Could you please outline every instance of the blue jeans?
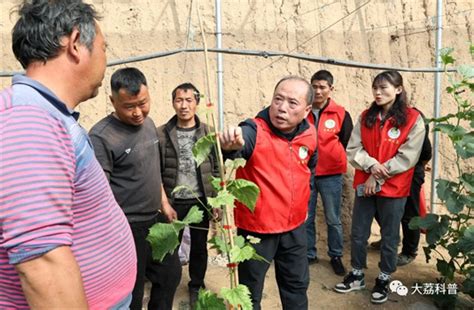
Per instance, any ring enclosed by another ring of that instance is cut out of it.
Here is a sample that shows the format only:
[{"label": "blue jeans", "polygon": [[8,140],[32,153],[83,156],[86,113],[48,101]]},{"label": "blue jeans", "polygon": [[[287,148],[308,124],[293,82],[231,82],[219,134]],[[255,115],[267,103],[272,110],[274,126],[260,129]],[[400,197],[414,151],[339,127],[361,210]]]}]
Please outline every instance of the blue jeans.
[{"label": "blue jeans", "polygon": [[343,254],[343,233],[341,219],[341,198],[342,194],[343,178],[342,174],[323,177],[316,177],[312,176],[310,182],[311,194],[308,206],[308,217],[306,221],[307,243],[307,258],[313,258],[317,257],[316,238],[316,227],[315,223],[316,217],[317,195],[320,194],[322,199],[327,229],[328,255],[331,257],[341,257]]}]

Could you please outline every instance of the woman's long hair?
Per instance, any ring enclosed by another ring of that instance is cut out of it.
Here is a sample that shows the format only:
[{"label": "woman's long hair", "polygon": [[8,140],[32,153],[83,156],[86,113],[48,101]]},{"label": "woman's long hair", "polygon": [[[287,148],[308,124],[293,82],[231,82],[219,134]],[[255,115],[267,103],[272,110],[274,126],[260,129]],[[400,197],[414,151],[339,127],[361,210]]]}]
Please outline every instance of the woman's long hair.
[{"label": "woman's long hair", "polygon": [[[399,72],[392,70],[379,73],[373,80],[372,87],[373,87],[382,82],[385,81],[395,87],[402,87],[402,92],[396,95],[395,101],[385,117],[385,121],[390,118],[390,120],[394,126],[399,127],[403,126],[406,122],[406,116],[408,104],[407,101],[407,95],[405,89],[403,85],[403,79]],[[382,111],[382,107],[378,106],[374,100],[371,105],[367,112],[363,116],[363,123],[367,128],[371,128],[375,125],[378,115]]]}]

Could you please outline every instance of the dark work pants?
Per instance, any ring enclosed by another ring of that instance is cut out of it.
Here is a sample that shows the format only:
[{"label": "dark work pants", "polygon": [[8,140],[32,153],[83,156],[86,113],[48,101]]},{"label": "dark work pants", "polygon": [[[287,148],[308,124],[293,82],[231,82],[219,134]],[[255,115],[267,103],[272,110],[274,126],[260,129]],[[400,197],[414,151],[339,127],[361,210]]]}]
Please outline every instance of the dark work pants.
[{"label": "dark work pants", "polygon": [[[245,237],[249,235],[257,237],[261,239],[260,243],[253,245],[257,253],[270,262],[275,261],[275,273],[280,295],[283,310],[303,310],[308,309],[307,289],[309,284],[309,275],[307,255],[307,246],[306,229],[304,223],[298,227],[288,232],[273,234],[259,234],[239,229],[237,233]],[[261,310],[261,302],[265,276],[270,266],[266,261],[247,260],[239,264],[238,271],[240,283],[245,285],[249,288],[254,310]]]},{"label": "dark work pants", "polygon": [[424,168],[422,165],[420,170],[417,165],[415,171],[411,185],[410,191],[410,195],[407,199],[405,207],[405,211],[402,220],[402,228],[403,234],[402,245],[402,254],[410,256],[416,256],[417,254],[420,237],[420,230],[418,229],[413,230],[409,228],[409,224],[410,220],[414,217],[419,216],[420,212],[420,193],[421,187],[424,182]]},{"label": "dark work pants", "polygon": [[[189,269],[190,281],[188,284],[189,290],[199,290],[199,288],[205,288],[204,280],[207,268],[208,258],[207,243],[209,224],[209,215],[207,210],[196,199],[176,200],[173,201],[173,207],[178,215],[178,219],[181,220],[187,215],[192,206],[197,205],[204,214],[203,221],[197,224],[192,224],[191,226],[202,228],[203,229],[198,229],[190,228],[190,246]],[[206,205],[207,201],[204,197],[199,199]],[[181,242],[183,230],[181,231],[179,240]]]},{"label": "dark work pants", "polygon": [[155,262],[152,257],[152,250],[150,245],[146,238],[149,232],[149,228],[158,221],[156,219],[145,222],[131,223],[130,224],[135,243],[137,255],[137,275],[135,285],[132,294],[132,301],[130,307],[133,310],[141,310],[144,291],[145,278],[148,278],[152,284],[148,309],[155,310],[171,310],[172,308],[174,295],[181,278],[181,266],[178,254],[178,249],[171,255],[167,255],[162,262]]}]

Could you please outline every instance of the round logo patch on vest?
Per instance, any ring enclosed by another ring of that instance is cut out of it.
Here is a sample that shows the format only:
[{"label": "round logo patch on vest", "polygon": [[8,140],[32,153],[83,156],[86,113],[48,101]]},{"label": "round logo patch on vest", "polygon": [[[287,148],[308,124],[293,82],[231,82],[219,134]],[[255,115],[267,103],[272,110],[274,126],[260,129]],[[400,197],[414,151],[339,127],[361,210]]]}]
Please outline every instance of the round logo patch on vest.
[{"label": "round logo patch on vest", "polygon": [[326,128],[331,129],[332,129],[336,126],[336,122],[332,119],[327,119],[329,120],[326,120],[324,124]]},{"label": "round logo patch on vest", "polygon": [[301,146],[299,149],[299,150],[298,154],[300,159],[303,160],[307,158],[308,154],[308,148],[305,146]]},{"label": "round logo patch on vest", "polygon": [[392,127],[388,132],[388,134],[389,138],[394,139],[395,139],[399,138],[401,134],[400,130],[396,127]]}]

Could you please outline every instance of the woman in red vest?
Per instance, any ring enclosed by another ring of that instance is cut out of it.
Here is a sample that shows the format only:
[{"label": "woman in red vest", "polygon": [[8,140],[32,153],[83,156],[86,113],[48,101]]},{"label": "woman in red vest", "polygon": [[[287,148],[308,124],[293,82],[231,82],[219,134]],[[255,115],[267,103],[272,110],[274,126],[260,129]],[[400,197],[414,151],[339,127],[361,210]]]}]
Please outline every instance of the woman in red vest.
[{"label": "woman in red vest", "polygon": [[402,76],[396,71],[384,71],[376,76],[372,84],[372,91],[375,100],[368,109],[362,113],[355,126],[347,148],[347,155],[350,162],[355,167],[354,186],[356,193],[352,218],[351,245],[351,257],[352,271],[344,278],[343,282],[334,286],[337,292],[344,293],[365,288],[365,282],[363,268],[366,264],[367,252],[367,242],[370,235],[372,222],[376,211],[380,220],[382,238],[381,243],[381,252],[380,271],[371,294],[371,301],[377,304],[384,303],[388,298],[391,275],[396,269],[397,263],[397,249],[400,237],[399,230],[406,200],[410,193],[410,182],[406,181],[412,179],[415,164],[418,160],[422,146],[425,133],[423,118],[418,111],[408,106],[406,92],[403,86]]}]

